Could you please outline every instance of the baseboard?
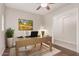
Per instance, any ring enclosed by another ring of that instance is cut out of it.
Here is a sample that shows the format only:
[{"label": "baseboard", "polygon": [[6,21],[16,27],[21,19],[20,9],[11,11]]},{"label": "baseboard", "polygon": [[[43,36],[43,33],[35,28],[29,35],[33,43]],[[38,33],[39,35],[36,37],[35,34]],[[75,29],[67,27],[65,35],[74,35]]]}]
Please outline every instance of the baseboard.
[{"label": "baseboard", "polygon": [[4,52],[5,48],[4,47],[1,51],[0,56],[2,56]]},{"label": "baseboard", "polygon": [[76,45],[77,44],[73,44],[71,43],[58,40],[55,40],[55,44],[63,47],[71,50],[77,52]]}]

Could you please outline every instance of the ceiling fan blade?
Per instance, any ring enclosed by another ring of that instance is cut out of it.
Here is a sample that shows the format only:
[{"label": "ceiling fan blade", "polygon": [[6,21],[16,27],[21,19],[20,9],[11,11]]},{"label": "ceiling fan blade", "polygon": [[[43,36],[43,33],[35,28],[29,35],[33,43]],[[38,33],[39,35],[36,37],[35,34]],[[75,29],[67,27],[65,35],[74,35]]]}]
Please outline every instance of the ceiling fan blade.
[{"label": "ceiling fan blade", "polygon": [[49,6],[45,7],[48,9],[46,10],[50,10],[50,7]]},{"label": "ceiling fan blade", "polygon": [[38,10],[42,7],[40,5],[36,10]]},{"label": "ceiling fan blade", "polygon": [[56,4],[54,3],[47,3],[50,4]]}]

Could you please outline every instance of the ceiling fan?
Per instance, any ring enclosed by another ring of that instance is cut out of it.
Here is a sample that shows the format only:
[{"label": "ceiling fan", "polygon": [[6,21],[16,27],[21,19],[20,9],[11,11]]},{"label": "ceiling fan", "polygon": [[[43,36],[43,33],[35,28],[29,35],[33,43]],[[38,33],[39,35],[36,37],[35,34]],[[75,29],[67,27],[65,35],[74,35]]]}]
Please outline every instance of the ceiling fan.
[{"label": "ceiling fan", "polygon": [[41,5],[37,7],[36,11],[37,10],[39,10],[41,8],[46,8],[47,10],[51,10],[50,9],[49,5],[51,4],[55,4],[53,3],[41,3]]}]

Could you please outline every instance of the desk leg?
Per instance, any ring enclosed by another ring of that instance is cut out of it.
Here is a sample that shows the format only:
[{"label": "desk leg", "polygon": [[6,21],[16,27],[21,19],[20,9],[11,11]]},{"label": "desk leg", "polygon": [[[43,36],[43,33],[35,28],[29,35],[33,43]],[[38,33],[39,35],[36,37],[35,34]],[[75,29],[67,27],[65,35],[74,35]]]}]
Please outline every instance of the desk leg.
[{"label": "desk leg", "polygon": [[42,43],[41,41],[40,48],[41,50],[42,47]]},{"label": "desk leg", "polygon": [[36,45],[36,43],[34,46],[35,49]]},{"label": "desk leg", "polygon": [[16,50],[16,56],[18,56],[19,52],[17,47]]},{"label": "desk leg", "polygon": [[42,46],[42,41],[41,43],[41,48]]},{"label": "desk leg", "polygon": [[50,43],[50,51],[52,51],[52,43]]}]

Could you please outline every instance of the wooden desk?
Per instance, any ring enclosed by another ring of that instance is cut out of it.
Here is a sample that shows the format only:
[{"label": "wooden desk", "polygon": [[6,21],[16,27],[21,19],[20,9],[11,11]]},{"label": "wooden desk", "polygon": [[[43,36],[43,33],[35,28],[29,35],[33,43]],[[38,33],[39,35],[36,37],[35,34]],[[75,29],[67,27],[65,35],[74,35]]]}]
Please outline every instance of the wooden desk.
[{"label": "wooden desk", "polygon": [[36,47],[36,44],[40,43],[40,49],[42,47],[43,43],[49,45],[49,50],[52,51],[52,37],[47,37],[39,38],[41,37],[37,37],[33,38],[19,38],[21,39],[17,38],[20,40],[16,41],[16,55],[18,55],[19,51],[18,52],[18,48],[30,45],[35,45]]}]

